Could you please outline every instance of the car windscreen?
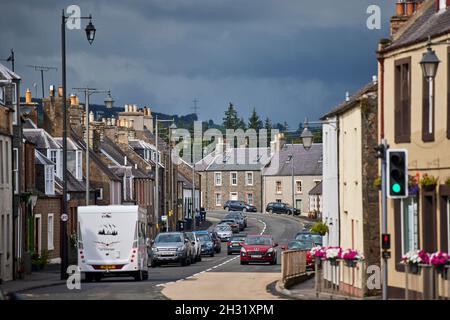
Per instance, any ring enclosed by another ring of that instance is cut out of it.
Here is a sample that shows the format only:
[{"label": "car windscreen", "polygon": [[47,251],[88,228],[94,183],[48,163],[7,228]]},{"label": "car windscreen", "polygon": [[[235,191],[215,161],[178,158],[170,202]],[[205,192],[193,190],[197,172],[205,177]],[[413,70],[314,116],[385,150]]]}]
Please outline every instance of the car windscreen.
[{"label": "car windscreen", "polygon": [[182,242],[182,238],[180,234],[160,234],[156,237],[155,242],[158,243],[171,243]]},{"label": "car windscreen", "polygon": [[206,242],[211,241],[211,238],[209,234],[197,234],[197,238],[202,242]]},{"label": "car windscreen", "polygon": [[243,242],[245,241],[245,237],[232,237],[230,240],[230,242]]},{"label": "car windscreen", "polygon": [[223,225],[216,227],[216,230],[219,231],[230,231],[231,229],[232,228],[228,225]]},{"label": "car windscreen", "polygon": [[194,241],[195,241],[195,238],[193,234],[191,233],[186,233],[186,236],[189,240]]},{"label": "car windscreen", "polygon": [[235,220],[228,219],[226,220],[222,220],[221,223],[235,223]]},{"label": "car windscreen", "polygon": [[313,242],[311,241],[293,241],[288,244],[288,249],[291,250],[308,250],[312,249],[313,245]]},{"label": "car windscreen", "polygon": [[250,245],[270,245],[272,244],[272,240],[270,238],[264,237],[249,237],[245,239],[245,244]]},{"label": "car windscreen", "polygon": [[323,241],[322,240],[322,236],[321,236],[318,234],[311,234],[311,237],[315,244],[319,244],[321,245]]}]

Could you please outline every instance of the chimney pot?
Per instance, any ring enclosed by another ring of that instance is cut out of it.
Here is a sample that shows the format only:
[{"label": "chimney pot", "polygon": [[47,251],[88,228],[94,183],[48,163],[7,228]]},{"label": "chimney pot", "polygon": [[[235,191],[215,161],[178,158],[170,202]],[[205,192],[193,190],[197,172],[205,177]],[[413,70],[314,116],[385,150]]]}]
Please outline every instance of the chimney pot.
[{"label": "chimney pot", "polygon": [[70,97],[70,100],[71,106],[74,106],[78,104],[76,103],[77,101],[76,95],[72,94]]},{"label": "chimney pot", "polygon": [[55,90],[54,85],[50,85],[50,88],[49,93],[51,97],[53,97],[55,93]]},{"label": "chimney pot", "polygon": [[58,88],[58,95],[59,97],[63,97],[63,87],[61,86],[59,87]]},{"label": "chimney pot", "polygon": [[378,79],[376,75],[375,75],[373,76],[372,77],[372,81],[375,85],[378,81]]},{"label": "chimney pot", "polygon": [[346,100],[347,102],[350,101],[350,95],[348,91],[346,93]]},{"label": "chimney pot", "polygon": [[29,88],[27,88],[26,93],[26,104],[31,104],[32,102],[32,94]]}]

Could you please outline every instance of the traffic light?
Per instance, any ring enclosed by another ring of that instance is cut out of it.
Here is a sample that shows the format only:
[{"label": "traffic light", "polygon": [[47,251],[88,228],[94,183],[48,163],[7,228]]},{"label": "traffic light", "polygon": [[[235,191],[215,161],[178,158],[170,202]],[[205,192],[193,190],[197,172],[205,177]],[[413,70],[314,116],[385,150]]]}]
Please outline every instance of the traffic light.
[{"label": "traffic light", "polygon": [[397,199],[406,198],[408,197],[408,170],[407,166],[408,162],[407,150],[387,150],[387,186],[388,188],[387,193],[389,198]]},{"label": "traffic light", "polygon": [[390,234],[382,234],[382,249],[385,250],[389,250],[391,246],[391,238]]}]

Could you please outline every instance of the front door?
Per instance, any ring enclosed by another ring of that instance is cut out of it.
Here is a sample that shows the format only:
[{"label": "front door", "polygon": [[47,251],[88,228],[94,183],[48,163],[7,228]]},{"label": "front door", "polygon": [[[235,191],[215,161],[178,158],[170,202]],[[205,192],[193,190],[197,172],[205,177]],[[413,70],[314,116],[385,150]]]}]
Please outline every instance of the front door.
[{"label": "front door", "polygon": [[42,253],[41,252],[41,219],[40,215],[36,215],[35,217],[34,226],[34,252],[38,254]]},{"label": "front door", "polygon": [[302,200],[300,199],[296,199],[296,203],[295,206],[297,210],[298,208],[298,210],[302,211]]}]

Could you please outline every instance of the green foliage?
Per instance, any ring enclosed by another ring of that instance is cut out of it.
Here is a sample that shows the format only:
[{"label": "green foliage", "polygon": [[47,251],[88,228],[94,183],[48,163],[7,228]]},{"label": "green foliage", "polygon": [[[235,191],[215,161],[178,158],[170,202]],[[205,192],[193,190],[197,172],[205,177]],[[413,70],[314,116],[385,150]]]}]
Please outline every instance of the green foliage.
[{"label": "green foliage", "polygon": [[448,178],[447,179],[445,182],[446,185],[450,186],[450,177]]},{"label": "green foliage", "polygon": [[322,236],[326,235],[329,231],[328,227],[325,223],[321,222],[316,222],[311,229],[311,232],[314,233],[320,234]]},{"label": "green foliage", "polygon": [[437,178],[434,177],[434,176],[426,174],[424,174],[420,180],[420,184],[423,188],[424,187],[436,186],[438,182]]},{"label": "green foliage", "polygon": [[263,124],[259,117],[260,116],[256,113],[256,109],[254,107],[251,115],[249,119],[248,127],[249,129],[253,129],[257,131],[263,128]]},{"label": "green foliage", "polygon": [[237,112],[232,103],[230,103],[228,109],[225,111],[225,115],[223,119],[223,126],[227,129],[232,129],[236,130],[240,127],[241,121],[238,116]]}]

